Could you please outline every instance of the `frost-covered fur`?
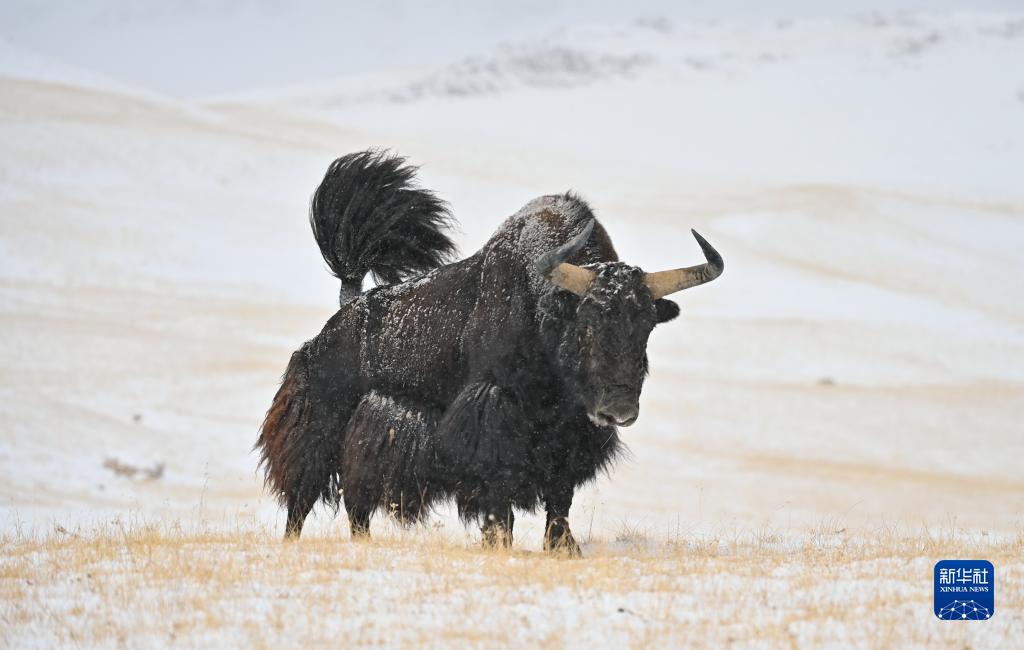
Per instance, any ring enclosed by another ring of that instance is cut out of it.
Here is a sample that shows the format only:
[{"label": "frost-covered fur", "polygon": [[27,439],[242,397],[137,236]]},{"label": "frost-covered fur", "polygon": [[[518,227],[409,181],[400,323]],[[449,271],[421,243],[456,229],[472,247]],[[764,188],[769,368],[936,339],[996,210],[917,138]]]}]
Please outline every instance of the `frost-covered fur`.
[{"label": "frost-covered fur", "polygon": [[[579,554],[566,521],[574,490],[607,467],[623,450],[616,428],[599,416],[600,409],[635,408],[646,371],[646,341],[654,325],[679,313],[673,302],[653,299],[638,268],[620,263],[604,228],[597,223],[584,246],[567,261],[596,270],[596,280],[583,298],[555,286],[534,269],[534,260],[580,234],[594,217],[588,205],[572,194],[538,197],[507,220],[477,254],[404,282],[378,287],[346,301],[321,332],[294,354],[258,439],[268,485],[288,508],[287,535],[298,535],[310,510],[318,499],[336,508],[343,495],[354,535],[367,534],[371,515],[381,507],[406,522],[417,521],[439,500],[453,498],[464,521],[480,521],[486,543],[511,543],[513,508],[532,510],[543,503],[548,514],[545,546]],[[433,231],[441,222],[403,229],[403,215],[386,215],[356,195],[345,199],[339,188],[388,204],[390,193],[403,191],[412,177],[384,186],[374,186],[376,166],[395,159],[377,157],[355,166],[334,164],[317,193],[350,207],[322,213],[344,220],[363,220],[383,244],[372,250],[357,249],[361,241],[324,238],[323,233],[350,231],[353,225],[316,222],[318,240],[328,260],[358,256],[356,272],[375,269],[376,260],[387,259],[390,267],[403,268],[402,255],[418,255],[406,268],[421,268],[432,252],[444,255],[447,238]],[[369,222],[383,218],[389,226]]]}]

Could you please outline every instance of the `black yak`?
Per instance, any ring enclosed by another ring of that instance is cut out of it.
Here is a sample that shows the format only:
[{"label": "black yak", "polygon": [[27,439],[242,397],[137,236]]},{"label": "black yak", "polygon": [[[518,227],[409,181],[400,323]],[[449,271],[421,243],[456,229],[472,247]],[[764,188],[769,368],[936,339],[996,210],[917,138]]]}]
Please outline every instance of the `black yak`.
[{"label": "black yak", "polygon": [[[654,325],[676,318],[680,308],[663,296],[715,279],[724,269],[721,256],[694,231],[708,263],[651,274],[619,261],[611,241],[585,202],[571,193],[537,198],[506,220],[480,251],[461,261],[447,263],[456,249],[444,230],[451,220],[446,204],[414,183],[414,169],[398,157],[380,152],[362,152],[341,157],[331,165],[311,201],[310,222],[325,261],[341,282],[341,307],[317,335],[293,354],[256,443],[269,487],[287,509],[286,537],[297,537],[317,500],[336,508],[343,499],[353,537],[368,536],[371,516],[380,508],[407,523],[419,520],[440,500],[454,499],[462,520],[480,522],[485,545],[511,545],[515,509],[533,510],[543,502],[547,517],[544,548],[580,555],[567,520],[575,490],[609,465],[623,449],[616,429],[636,421],[640,391],[647,371],[646,344]],[[362,281],[370,272],[379,286],[363,293]]]}]

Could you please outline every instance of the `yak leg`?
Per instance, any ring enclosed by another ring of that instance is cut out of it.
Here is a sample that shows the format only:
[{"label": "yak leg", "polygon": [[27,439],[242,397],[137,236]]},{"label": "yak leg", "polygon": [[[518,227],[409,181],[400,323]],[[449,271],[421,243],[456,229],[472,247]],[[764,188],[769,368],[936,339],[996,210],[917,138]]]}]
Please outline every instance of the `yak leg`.
[{"label": "yak leg", "polygon": [[298,497],[294,499],[289,499],[287,506],[287,520],[284,538],[286,541],[298,539],[301,533],[305,520],[312,509],[315,499],[305,499]]},{"label": "yak leg", "polygon": [[287,495],[287,519],[284,540],[290,540],[299,539],[305,521],[319,498],[326,485],[330,479],[324,477],[322,468],[319,472],[310,471],[302,476],[293,492]]},{"label": "yak leg", "polygon": [[560,487],[545,495],[546,507],[546,527],[544,541],[544,550],[554,553],[563,553],[573,558],[582,557],[582,553],[578,544],[573,536],[568,523],[568,516],[573,496],[573,489],[569,487]]},{"label": "yak leg", "polygon": [[347,511],[350,523],[351,538],[354,540],[366,540],[370,538],[370,514],[365,511],[359,511],[351,509]]},{"label": "yak leg", "polygon": [[338,382],[310,381],[320,360],[312,357],[308,344],[293,354],[280,387],[262,426],[256,446],[260,451],[260,464],[265,468],[267,485],[287,506],[286,540],[300,537],[304,522],[316,502],[321,499],[326,503],[337,503],[338,494],[334,480],[340,462],[343,428],[354,405],[346,403]]},{"label": "yak leg", "polygon": [[377,504],[376,493],[360,488],[365,486],[354,485],[351,476],[345,476],[346,483],[343,492],[343,499],[350,526],[351,537],[353,541],[369,539],[370,535],[370,520]]},{"label": "yak leg", "polygon": [[511,504],[506,504],[505,506],[491,509],[492,511],[485,515],[483,524],[481,528],[482,536],[482,544],[484,548],[511,548],[513,541],[514,514]]},{"label": "yak leg", "polygon": [[446,410],[437,427],[437,462],[441,472],[459,471],[455,477],[456,500],[460,515],[467,520],[475,518],[482,522],[483,547],[511,547],[514,520],[512,504],[523,477],[529,470],[532,454],[529,421],[522,407],[522,399],[516,391],[488,381],[466,384]]},{"label": "yak leg", "polygon": [[350,420],[346,431],[341,476],[344,504],[349,517],[353,539],[368,538],[371,515],[383,506],[403,522],[414,521],[423,514],[433,497],[429,482],[434,456],[432,442],[436,420],[436,407],[402,397],[395,397],[373,390],[362,398]]},{"label": "yak leg", "polygon": [[370,520],[376,505],[376,501],[368,496],[364,490],[359,490],[354,488],[343,490],[344,505],[349,519],[351,536],[352,540],[364,540],[370,538]]}]

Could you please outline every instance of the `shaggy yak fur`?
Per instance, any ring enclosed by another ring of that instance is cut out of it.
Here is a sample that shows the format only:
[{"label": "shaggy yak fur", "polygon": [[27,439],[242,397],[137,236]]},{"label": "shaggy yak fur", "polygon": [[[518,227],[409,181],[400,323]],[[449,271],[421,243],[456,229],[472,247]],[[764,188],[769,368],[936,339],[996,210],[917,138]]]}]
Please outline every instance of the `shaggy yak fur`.
[{"label": "shaggy yak fur", "polygon": [[[574,491],[612,463],[624,451],[615,425],[630,425],[637,416],[640,390],[647,372],[646,343],[654,326],[678,316],[677,304],[653,296],[641,269],[619,262],[611,241],[585,202],[571,193],[534,199],[504,223],[478,253],[449,264],[456,247],[444,231],[451,219],[444,202],[414,184],[414,170],[400,158],[381,152],[362,152],[341,157],[332,164],[312,200],[309,221],[326,262],[341,282],[341,307],[318,335],[293,353],[257,440],[267,486],[287,509],[286,537],[297,537],[317,500],[336,508],[343,499],[353,536],[368,536],[371,516],[380,508],[407,523],[421,519],[438,500],[454,499],[463,521],[480,523],[485,545],[511,545],[515,509],[532,511],[543,503],[547,517],[544,548],[580,554],[567,522]],[[545,272],[561,261],[585,268],[591,281],[581,296],[556,284]],[[379,286],[363,293],[362,279],[370,272]],[[704,252],[721,273],[721,259],[708,244]]]}]

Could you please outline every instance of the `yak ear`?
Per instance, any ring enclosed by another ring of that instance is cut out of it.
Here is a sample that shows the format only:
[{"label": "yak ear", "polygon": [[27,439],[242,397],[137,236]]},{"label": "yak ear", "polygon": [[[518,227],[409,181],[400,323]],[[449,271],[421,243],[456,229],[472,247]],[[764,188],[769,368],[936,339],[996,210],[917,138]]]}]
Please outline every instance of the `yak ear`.
[{"label": "yak ear", "polygon": [[657,323],[660,324],[673,320],[679,315],[680,309],[677,303],[668,299],[660,298],[655,301]]}]

